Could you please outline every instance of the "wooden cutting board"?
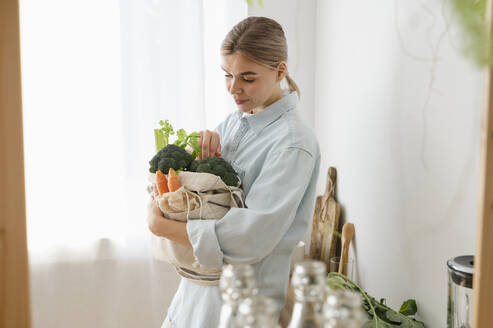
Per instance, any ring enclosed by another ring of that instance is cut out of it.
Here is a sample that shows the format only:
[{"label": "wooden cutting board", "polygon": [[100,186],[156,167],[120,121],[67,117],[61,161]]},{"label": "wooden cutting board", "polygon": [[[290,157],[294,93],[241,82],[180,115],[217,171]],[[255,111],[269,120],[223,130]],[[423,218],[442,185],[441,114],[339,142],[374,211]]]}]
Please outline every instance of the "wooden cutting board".
[{"label": "wooden cutting board", "polygon": [[[310,244],[310,254],[308,258],[318,260],[324,261],[329,269],[330,258],[335,256],[337,240],[337,236],[333,232],[338,231],[340,212],[340,206],[335,200],[334,195],[336,184],[337,171],[334,167],[329,167],[327,174],[325,194],[317,197],[314,211],[312,227],[312,232]],[[282,328],[287,327],[291,318],[294,301],[294,294],[290,281],[288,287],[285,306],[281,313],[280,320],[280,324]]]},{"label": "wooden cutting board", "polygon": [[310,258],[323,261],[327,264],[327,268],[329,268],[330,258],[335,256],[337,240],[337,236],[333,233],[338,230],[340,214],[340,204],[337,203],[335,199],[335,193],[337,173],[336,169],[330,166],[327,173],[325,193],[322,195],[316,198],[315,208],[313,218],[311,239],[310,246]]}]

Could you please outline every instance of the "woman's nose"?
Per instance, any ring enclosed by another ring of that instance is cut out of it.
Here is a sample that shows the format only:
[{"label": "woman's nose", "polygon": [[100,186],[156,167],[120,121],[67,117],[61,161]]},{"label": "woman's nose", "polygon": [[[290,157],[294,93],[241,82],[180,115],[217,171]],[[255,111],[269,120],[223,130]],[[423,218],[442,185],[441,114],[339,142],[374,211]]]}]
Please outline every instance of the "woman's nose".
[{"label": "woman's nose", "polygon": [[239,84],[237,79],[233,79],[230,85],[229,91],[231,94],[235,94],[239,92],[237,91],[240,91]]}]

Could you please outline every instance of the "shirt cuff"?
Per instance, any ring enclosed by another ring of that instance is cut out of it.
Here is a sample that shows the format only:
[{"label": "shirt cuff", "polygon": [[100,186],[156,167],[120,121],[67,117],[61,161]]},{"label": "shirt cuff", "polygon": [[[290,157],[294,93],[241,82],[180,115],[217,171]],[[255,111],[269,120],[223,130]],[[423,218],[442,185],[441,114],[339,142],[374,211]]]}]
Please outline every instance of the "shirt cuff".
[{"label": "shirt cuff", "polygon": [[213,269],[221,269],[223,264],[223,253],[221,250],[215,231],[215,220],[188,220],[186,226],[188,236],[193,248],[193,253],[195,258],[200,265],[201,268],[210,270]]}]

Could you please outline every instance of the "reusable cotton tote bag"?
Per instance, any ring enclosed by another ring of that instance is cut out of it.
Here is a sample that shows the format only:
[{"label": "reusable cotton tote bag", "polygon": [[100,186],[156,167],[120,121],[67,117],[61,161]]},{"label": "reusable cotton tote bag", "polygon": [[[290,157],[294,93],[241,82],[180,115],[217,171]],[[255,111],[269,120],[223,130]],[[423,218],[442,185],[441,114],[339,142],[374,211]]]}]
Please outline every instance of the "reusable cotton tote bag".
[{"label": "reusable cotton tote bag", "polygon": [[[189,220],[216,220],[221,218],[232,208],[245,208],[243,191],[238,187],[232,187],[225,184],[220,177],[212,174],[182,171],[178,176],[181,187],[177,191],[165,193],[155,199],[164,216],[169,219],[185,222]],[[166,261],[174,266],[178,274],[197,283],[205,285],[214,285],[218,283],[221,273],[221,268],[203,269],[194,256],[192,248],[172,241],[166,238],[153,235],[153,251],[155,258]],[[149,174],[149,181],[155,184],[155,174]],[[152,188],[148,188],[150,193]]]}]

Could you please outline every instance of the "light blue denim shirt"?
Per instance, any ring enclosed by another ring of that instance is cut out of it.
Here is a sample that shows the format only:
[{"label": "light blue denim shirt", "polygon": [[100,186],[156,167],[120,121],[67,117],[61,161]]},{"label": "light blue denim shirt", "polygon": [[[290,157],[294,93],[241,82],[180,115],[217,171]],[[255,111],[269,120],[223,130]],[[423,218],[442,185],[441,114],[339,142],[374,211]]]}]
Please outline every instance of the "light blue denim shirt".
[{"label": "light blue denim shirt", "polygon": [[[311,129],[302,121],[297,110],[298,97],[295,92],[284,91],[282,98],[258,113],[244,118],[239,111],[231,114],[216,129],[220,137],[223,157],[231,163],[240,176],[245,194],[247,208],[233,208],[220,220],[192,220],[187,223],[187,233],[193,247],[193,254],[203,268],[216,268],[225,263],[245,263],[252,264],[255,270],[259,293],[274,298],[280,313],[284,305],[289,278],[290,262],[293,249],[303,237],[309,225],[312,221],[317,177],[319,172],[320,154],[317,140]],[[217,328],[221,304],[221,296],[218,286],[201,286],[182,278],[177,292],[168,311],[168,318],[173,328]]]}]

